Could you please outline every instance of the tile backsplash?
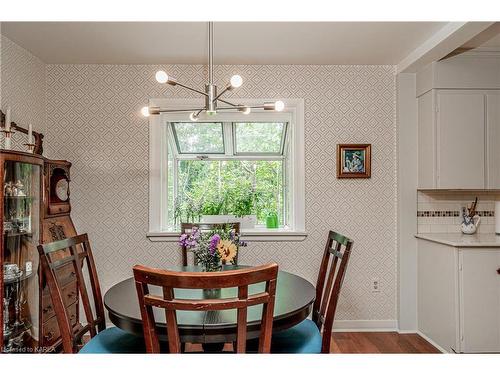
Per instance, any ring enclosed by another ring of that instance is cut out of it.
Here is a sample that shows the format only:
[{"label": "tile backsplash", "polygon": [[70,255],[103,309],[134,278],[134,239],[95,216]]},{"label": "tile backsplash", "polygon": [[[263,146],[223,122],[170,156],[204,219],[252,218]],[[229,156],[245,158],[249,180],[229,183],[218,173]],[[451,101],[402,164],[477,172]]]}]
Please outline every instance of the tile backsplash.
[{"label": "tile backsplash", "polygon": [[492,192],[440,191],[419,191],[417,194],[417,229],[418,233],[460,233],[461,215],[461,207],[470,206],[477,196],[478,202],[476,210],[481,217],[481,221],[478,228],[478,233],[495,233],[495,201],[500,199],[500,194],[498,191]]}]

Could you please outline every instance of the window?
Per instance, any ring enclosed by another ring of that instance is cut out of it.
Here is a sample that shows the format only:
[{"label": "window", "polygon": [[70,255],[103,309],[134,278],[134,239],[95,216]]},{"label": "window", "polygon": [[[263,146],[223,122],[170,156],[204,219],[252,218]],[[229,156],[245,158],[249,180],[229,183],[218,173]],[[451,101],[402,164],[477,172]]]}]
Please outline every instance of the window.
[{"label": "window", "polygon": [[181,221],[198,221],[206,215],[234,215],[238,217],[254,215],[258,225],[265,227],[267,214],[275,213],[282,227],[288,227],[287,206],[285,191],[287,170],[285,146],[287,141],[286,132],[288,122],[233,122],[215,123],[197,122],[187,123],[169,122],[167,135],[168,151],[168,163],[173,169],[171,188],[167,194],[167,229],[174,231]]},{"label": "window", "polygon": [[[180,221],[197,221],[205,215],[233,215],[237,217],[254,215],[257,223],[254,229],[248,229],[248,235],[263,236],[272,232],[275,236],[290,240],[299,234],[304,238],[303,201],[303,135],[297,120],[298,105],[289,112],[258,112],[247,115],[239,113],[221,113],[214,117],[194,122],[186,121],[186,114],[164,114],[150,119],[150,239],[160,239],[177,233]],[[278,216],[279,229],[266,230],[266,217],[273,212]]]}]

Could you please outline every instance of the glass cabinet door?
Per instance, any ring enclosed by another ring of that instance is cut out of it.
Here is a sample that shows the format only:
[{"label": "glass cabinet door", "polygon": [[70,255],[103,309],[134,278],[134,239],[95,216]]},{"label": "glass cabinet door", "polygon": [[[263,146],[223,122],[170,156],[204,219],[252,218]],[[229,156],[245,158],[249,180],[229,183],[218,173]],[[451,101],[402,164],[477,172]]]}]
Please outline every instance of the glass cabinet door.
[{"label": "glass cabinet door", "polygon": [[4,277],[3,314],[3,352],[21,352],[36,348],[38,342],[39,298],[39,290],[37,273],[38,267],[38,259],[37,246],[39,242],[40,204],[40,166],[16,161],[5,161],[3,181],[4,192],[3,213],[3,246],[4,256],[3,273]]}]

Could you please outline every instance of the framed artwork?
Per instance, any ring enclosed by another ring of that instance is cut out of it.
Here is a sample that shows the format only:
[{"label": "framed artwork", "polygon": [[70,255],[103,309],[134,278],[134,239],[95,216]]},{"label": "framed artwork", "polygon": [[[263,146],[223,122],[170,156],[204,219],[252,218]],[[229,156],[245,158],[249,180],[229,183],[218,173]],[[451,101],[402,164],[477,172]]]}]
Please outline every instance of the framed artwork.
[{"label": "framed artwork", "polygon": [[371,144],[337,144],[337,178],[371,178]]}]

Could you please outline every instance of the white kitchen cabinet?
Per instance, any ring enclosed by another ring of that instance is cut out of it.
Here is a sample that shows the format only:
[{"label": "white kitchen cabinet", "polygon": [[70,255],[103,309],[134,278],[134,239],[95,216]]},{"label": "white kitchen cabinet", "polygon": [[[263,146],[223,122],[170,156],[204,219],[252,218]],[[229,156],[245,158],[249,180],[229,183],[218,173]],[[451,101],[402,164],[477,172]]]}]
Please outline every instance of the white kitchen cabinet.
[{"label": "white kitchen cabinet", "polygon": [[499,90],[459,90],[433,89],[418,98],[419,129],[418,134],[418,188],[423,189],[500,189],[500,123]]},{"label": "white kitchen cabinet", "polygon": [[496,90],[492,90],[486,94],[486,123],[487,155],[487,189],[500,189],[500,91]]},{"label": "white kitchen cabinet", "polygon": [[434,103],[435,97],[434,92],[430,91],[418,98],[418,183],[420,188],[435,188],[437,175],[436,167],[436,135],[434,122],[435,118],[434,113],[435,104]]},{"label": "white kitchen cabinet", "polygon": [[465,353],[480,352],[500,352],[500,249],[474,248],[472,249],[459,249],[459,264],[460,270],[459,274],[460,308],[460,350]]},{"label": "white kitchen cabinet", "polygon": [[500,352],[500,275],[497,270],[500,269],[500,248],[482,247],[457,247],[426,240],[418,239],[418,293],[417,297],[418,315],[418,331],[447,352],[467,353]]},{"label": "white kitchen cabinet", "polygon": [[439,188],[485,189],[485,95],[479,92],[457,91],[453,90],[447,91],[439,90],[437,94],[437,183]]}]

